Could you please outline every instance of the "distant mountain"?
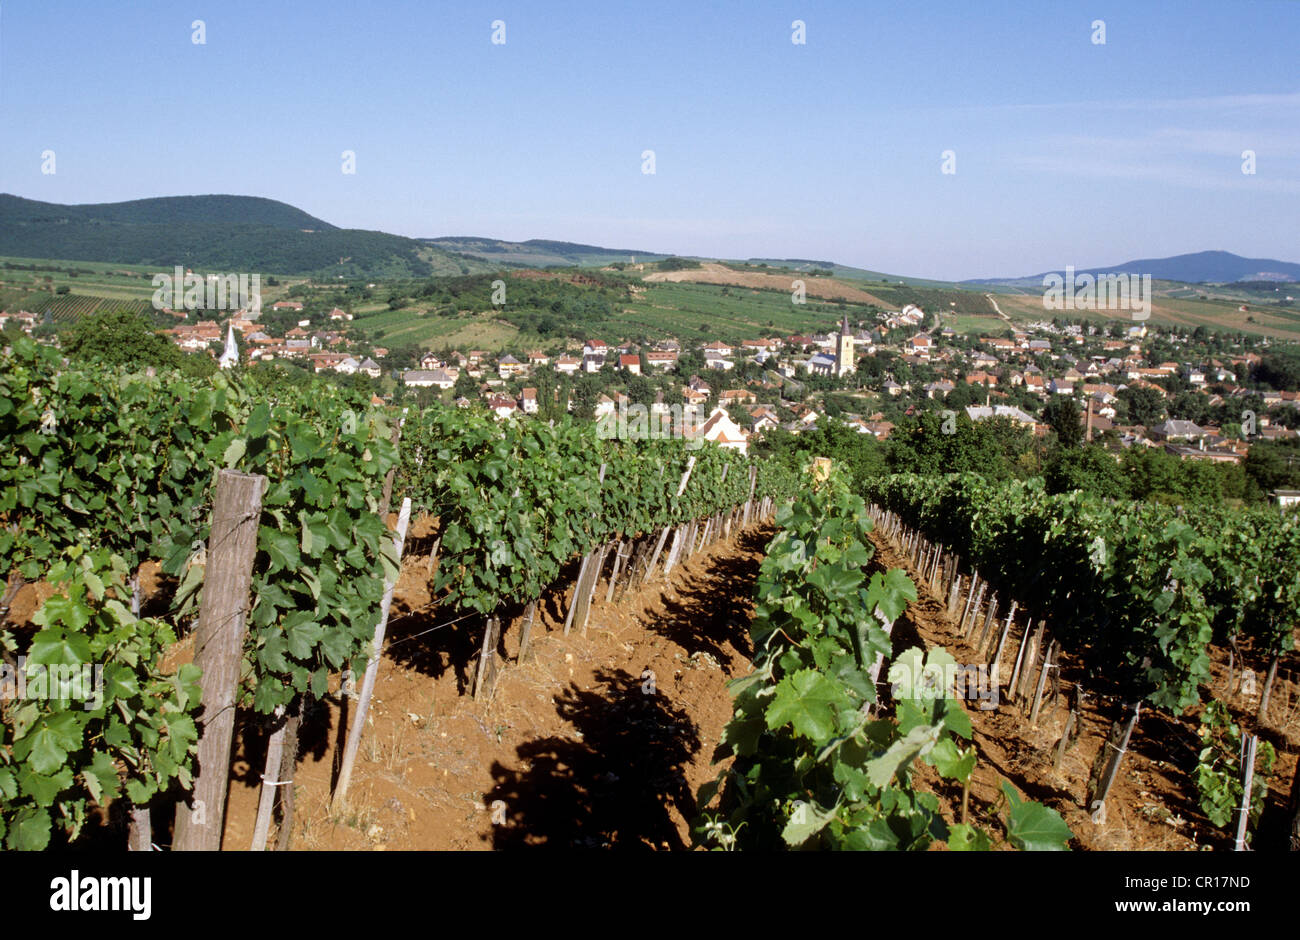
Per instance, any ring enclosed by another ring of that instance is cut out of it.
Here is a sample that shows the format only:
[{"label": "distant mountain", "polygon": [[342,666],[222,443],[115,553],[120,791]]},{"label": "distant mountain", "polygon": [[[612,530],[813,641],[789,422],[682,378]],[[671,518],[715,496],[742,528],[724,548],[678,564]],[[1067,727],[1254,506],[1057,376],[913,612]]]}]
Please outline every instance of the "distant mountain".
[{"label": "distant mountain", "polygon": [[[1249,259],[1224,251],[1205,251],[1157,259],[1143,259],[1115,265],[1090,268],[1076,268],[1076,274],[1149,274],[1153,279],[1177,281],[1188,283],[1226,283],[1262,280],[1287,282],[1300,280],[1300,264],[1272,259]],[[972,279],[961,283],[1016,286],[1017,287],[1042,286],[1043,278],[1049,271],[1038,275],[1009,278]]]},{"label": "distant mountain", "polygon": [[445,236],[420,239],[424,243],[440,249],[500,264],[527,267],[586,266],[602,266],[616,262],[647,261],[662,260],[670,255],[634,249],[613,249],[578,243],[541,239],[513,242],[485,237],[465,236]]},{"label": "distant mountain", "polygon": [[0,197],[0,220],[10,224],[52,222],[58,223],[95,221],[127,224],[196,223],[208,224],[231,223],[261,225],[287,229],[319,231],[333,231],[336,227],[288,204],[267,198],[229,195],[212,195],[151,198],[114,203],[67,205],[41,202],[2,193]]},{"label": "distant mountain", "polygon": [[176,264],[212,270],[353,277],[357,276],[400,277],[471,273],[489,270],[490,266],[408,238],[379,232],[338,228],[285,203],[258,197],[219,195],[167,197],[106,204],[60,205],[0,193],[0,256],[137,264],[169,268]]}]

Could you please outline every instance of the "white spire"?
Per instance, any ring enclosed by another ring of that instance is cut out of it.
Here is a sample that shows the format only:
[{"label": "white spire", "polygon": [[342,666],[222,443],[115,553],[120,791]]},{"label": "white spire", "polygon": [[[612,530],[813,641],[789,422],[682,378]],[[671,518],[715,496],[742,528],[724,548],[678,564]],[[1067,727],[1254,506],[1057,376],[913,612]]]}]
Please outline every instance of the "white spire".
[{"label": "white spire", "polygon": [[223,369],[228,369],[238,364],[239,357],[233,329],[233,323],[229,323],[228,328],[225,346],[223,352],[219,358],[219,366]]}]

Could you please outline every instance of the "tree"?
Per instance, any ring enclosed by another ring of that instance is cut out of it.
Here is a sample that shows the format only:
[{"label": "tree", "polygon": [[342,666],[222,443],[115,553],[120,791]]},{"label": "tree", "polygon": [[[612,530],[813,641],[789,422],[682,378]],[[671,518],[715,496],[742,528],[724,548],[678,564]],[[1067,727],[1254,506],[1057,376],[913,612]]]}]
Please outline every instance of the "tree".
[{"label": "tree", "polygon": [[1100,446],[1090,445],[1082,447],[1059,448],[1052,454],[1044,471],[1044,482],[1049,493],[1063,493],[1080,490],[1090,494],[1107,498],[1125,498],[1129,493],[1124,475],[1114,457]]},{"label": "tree", "polygon": [[1133,424],[1151,426],[1159,423],[1164,415],[1164,400],[1160,393],[1154,389],[1145,387],[1125,387],[1117,393],[1118,400],[1123,403],[1128,421]]},{"label": "tree", "polygon": [[166,337],[154,331],[152,324],[138,314],[119,310],[98,313],[83,318],[67,331],[61,346],[70,359],[134,367],[179,367],[184,359],[181,350]]},{"label": "tree", "polygon": [[1265,494],[1276,489],[1287,489],[1300,488],[1300,440],[1280,440],[1276,441],[1259,441],[1252,445],[1244,462],[1244,470]]},{"label": "tree", "polygon": [[1300,388],[1300,354],[1293,350],[1286,350],[1272,353],[1264,356],[1256,369],[1255,376],[1257,380],[1279,390],[1295,390]]},{"label": "tree", "polygon": [[1081,414],[1077,403],[1073,398],[1058,394],[1051,398],[1044,409],[1043,419],[1055,433],[1061,447],[1070,448],[1078,447],[1082,440],[1083,432],[1081,421]]}]

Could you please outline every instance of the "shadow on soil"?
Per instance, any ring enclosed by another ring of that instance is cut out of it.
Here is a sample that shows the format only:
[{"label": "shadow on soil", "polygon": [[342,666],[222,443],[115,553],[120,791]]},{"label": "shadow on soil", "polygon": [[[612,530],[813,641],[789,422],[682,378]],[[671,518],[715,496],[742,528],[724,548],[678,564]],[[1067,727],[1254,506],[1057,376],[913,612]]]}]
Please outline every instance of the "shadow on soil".
[{"label": "shadow on soil", "polygon": [[553,736],[522,744],[516,751],[526,771],[517,772],[496,764],[492,770],[496,785],[484,796],[487,806],[503,801],[505,824],[493,827],[492,845],[498,849],[541,845],[586,848],[686,848],[672,819],[672,808],[689,819],[694,814],[694,801],[686,779],[686,766],[701,745],[697,727],[684,710],[674,705],[664,694],[643,692],[643,680],[620,669],[597,672],[595,689],[583,690],[571,685],[556,701],[559,715],[573,724],[581,739]]}]

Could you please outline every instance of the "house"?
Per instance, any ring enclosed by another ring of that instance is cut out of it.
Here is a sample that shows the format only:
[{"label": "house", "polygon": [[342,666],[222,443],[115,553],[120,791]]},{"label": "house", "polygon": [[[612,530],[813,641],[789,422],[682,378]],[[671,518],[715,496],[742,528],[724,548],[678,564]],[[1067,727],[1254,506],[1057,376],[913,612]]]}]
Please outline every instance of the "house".
[{"label": "house", "polygon": [[555,361],[555,370],[560,373],[567,375],[574,375],[583,364],[583,360],[576,357],[564,355],[559,358]]},{"label": "house", "polygon": [[726,449],[734,450],[743,455],[747,453],[748,437],[745,431],[732,421],[725,409],[719,405],[702,425],[692,431],[688,431],[688,437],[695,438],[701,437],[705,440],[713,442]]},{"label": "house", "polygon": [[1158,425],[1149,429],[1149,435],[1153,440],[1166,442],[1198,439],[1204,436],[1205,432],[1193,422],[1179,419],[1170,419]]},{"label": "house", "polygon": [[506,419],[517,413],[518,409],[515,400],[506,396],[494,395],[488,398],[488,405],[490,412],[491,410],[500,421]]},{"label": "house", "polygon": [[290,310],[296,312],[300,312],[304,309],[304,305],[300,302],[284,301],[279,301],[271,305],[273,310],[277,311],[286,310]]},{"label": "house", "polygon": [[903,387],[891,379],[884,381],[881,391],[895,398],[903,392]]},{"label": "house", "polygon": [[329,313],[330,320],[335,321],[350,321],[353,319],[353,315],[339,308],[335,307]]},{"label": "house", "polygon": [[751,433],[760,433],[770,428],[777,427],[779,423],[777,415],[769,406],[763,405],[749,409],[749,429]]},{"label": "house", "polygon": [[541,351],[528,351],[527,356],[529,366],[545,366],[550,364],[550,357]]},{"label": "house", "polygon": [[1032,428],[1035,424],[1035,418],[1017,407],[1004,405],[986,406],[977,406],[971,405],[965,409],[969,418],[973,421],[980,421],[995,418],[1005,418],[1019,424],[1027,426]]},{"label": "house", "polygon": [[593,410],[594,416],[600,418],[613,414],[615,409],[615,402],[603,393],[597,400]]},{"label": "house", "polygon": [[927,384],[924,388],[927,398],[933,399],[937,397],[945,396],[954,390],[955,386],[951,381],[945,380],[940,380]]},{"label": "house", "polygon": [[519,407],[524,413],[531,414],[537,413],[538,409],[537,389],[532,387],[526,387],[521,390],[519,402]]},{"label": "house", "polygon": [[648,366],[652,369],[659,369],[665,371],[676,367],[678,355],[675,351],[659,350],[651,350],[645,354]]},{"label": "house", "polygon": [[1300,507],[1300,490],[1279,489],[1273,491],[1271,495],[1279,506],[1283,508],[1293,508]]},{"label": "house", "polygon": [[727,390],[720,393],[719,398],[719,402],[722,406],[727,407],[738,404],[747,403],[755,403],[758,397],[751,391],[743,389]]},{"label": "house", "polygon": [[378,363],[368,356],[360,362],[358,366],[359,371],[373,378],[379,378],[382,372],[381,368]]},{"label": "house", "polygon": [[706,358],[709,358],[712,352],[714,358],[723,358],[731,356],[733,351],[731,346],[720,341],[714,341],[704,346],[703,351]]},{"label": "house", "polygon": [[403,381],[405,385],[413,387],[437,387],[443,389],[449,389],[453,387],[456,380],[447,371],[439,370],[409,370],[403,373]]},{"label": "house", "polygon": [[497,369],[499,374],[503,379],[513,375],[523,374],[527,372],[527,366],[511,355],[507,353],[497,360]]},{"label": "house", "polygon": [[727,359],[714,357],[714,355],[707,352],[705,362],[706,367],[713,370],[728,371],[734,368],[734,363]]},{"label": "house", "polygon": [[310,355],[309,358],[313,364],[314,371],[319,372],[330,370],[335,370],[341,362],[348,358],[346,355],[337,353],[316,353]]},{"label": "house", "polygon": [[914,355],[924,360],[929,360],[933,346],[933,339],[927,334],[919,334],[914,336],[908,341],[907,350],[910,354]]},{"label": "house", "polygon": [[620,369],[624,370],[633,375],[640,375],[641,371],[639,354],[620,354],[618,364]]}]

